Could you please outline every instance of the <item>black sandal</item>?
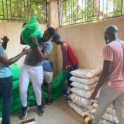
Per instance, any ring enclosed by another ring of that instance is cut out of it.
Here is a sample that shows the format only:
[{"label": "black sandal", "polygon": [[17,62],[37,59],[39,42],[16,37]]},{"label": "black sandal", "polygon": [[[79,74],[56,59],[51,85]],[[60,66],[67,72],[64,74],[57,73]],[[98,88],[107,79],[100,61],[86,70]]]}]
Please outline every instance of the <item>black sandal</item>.
[{"label": "black sandal", "polygon": [[42,106],[43,108],[46,107],[46,103],[42,103]]},{"label": "black sandal", "polygon": [[53,100],[51,98],[50,101],[45,102],[49,105],[52,104]]}]

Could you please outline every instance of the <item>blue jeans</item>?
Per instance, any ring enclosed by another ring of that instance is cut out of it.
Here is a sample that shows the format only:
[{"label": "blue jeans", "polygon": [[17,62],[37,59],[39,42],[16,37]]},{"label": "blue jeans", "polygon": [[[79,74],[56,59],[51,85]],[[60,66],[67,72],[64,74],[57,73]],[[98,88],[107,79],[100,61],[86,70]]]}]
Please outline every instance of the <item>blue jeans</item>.
[{"label": "blue jeans", "polygon": [[12,75],[11,77],[5,78],[0,78],[0,100],[2,97],[3,101],[3,105],[2,118],[2,124],[10,124],[10,115],[12,102],[12,98],[13,86],[13,82]]}]

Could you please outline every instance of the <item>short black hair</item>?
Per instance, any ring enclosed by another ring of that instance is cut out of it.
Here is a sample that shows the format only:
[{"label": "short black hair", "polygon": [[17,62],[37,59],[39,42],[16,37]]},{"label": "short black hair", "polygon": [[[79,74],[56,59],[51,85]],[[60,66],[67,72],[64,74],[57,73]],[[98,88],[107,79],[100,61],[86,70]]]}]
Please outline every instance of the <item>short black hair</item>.
[{"label": "short black hair", "polygon": [[22,26],[25,26],[27,23],[28,22],[24,22]]},{"label": "short black hair", "polygon": [[56,32],[54,28],[52,27],[50,27],[46,30],[48,30],[51,36],[54,36]]},{"label": "short black hair", "polygon": [[118,27],[115,25],[111,25],[107,27],[105,31],[106,32],[110,31],[114,32],[118,32]]},{"label": "short black hair", "polygon": [[57,33],[53,36],[52,41],[53,42],[61,38],[59,34]]}]

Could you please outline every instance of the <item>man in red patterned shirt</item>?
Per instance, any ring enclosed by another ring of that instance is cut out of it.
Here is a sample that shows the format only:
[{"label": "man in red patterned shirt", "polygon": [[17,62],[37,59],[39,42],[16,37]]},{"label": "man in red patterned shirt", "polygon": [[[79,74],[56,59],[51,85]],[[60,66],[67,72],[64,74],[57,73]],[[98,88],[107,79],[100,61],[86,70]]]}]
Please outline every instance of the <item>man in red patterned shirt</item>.
[{"label": "man in red patterned shirt", "polygon": [[107,109],[111,103],[113,103],[115,108],[116,112],[119,122],[119,124],[124,124],[124,42],[118,38],[118,29],[115,25],[111,25],[107,27],[104,33],[106,43],[107,43],[103,51],[104,61],[103,69],[99,80],[97,85],[94,91],[91,96],[92,99],[95,99],[99,89],[101,88],[98,102],[98,106],[96,112],[95,117],[93,120],[92,124],[99,124],[99,123]]}]

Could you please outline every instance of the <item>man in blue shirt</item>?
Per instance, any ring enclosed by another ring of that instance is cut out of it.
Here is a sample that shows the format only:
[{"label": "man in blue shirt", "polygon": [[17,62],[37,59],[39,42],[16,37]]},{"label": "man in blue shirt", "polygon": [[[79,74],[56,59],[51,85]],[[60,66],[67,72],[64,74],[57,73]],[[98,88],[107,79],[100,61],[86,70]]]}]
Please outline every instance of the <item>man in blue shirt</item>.
[{"label": "man in blue shirt", "polygon": [[3,100],[3,105],[2,120],[2,124],[10,124],[10,115],[12,100],[13,83],[12,74],[9,66],[16,62],[24,55],[30,52],[32,50],[24,48],[21,53],[14,57],[9,59],[8,58],[6,54],[5,48],[7,48],[3,46],[5,45],[6,46],[8,41],[10,40],[5,36],[2,38],[0,38],[4,41],[2,42],[4,43],[0,44],[0,98],[4,99]]},{"label": "man in blue shirt", "polygon": [[[47,104],[50,105],[52,102],[51,98],[50,100],[51,96],[51,84],[50,84],[52,80],[53,76],[53,70],[54,70],[52,61],[51,61],[46,58],[42,63],[43,69],[44,82],[46,85],[47,86],[48,98]],[[44,106],[45,104],[44,97],[42,93],[42,100]]]}]

